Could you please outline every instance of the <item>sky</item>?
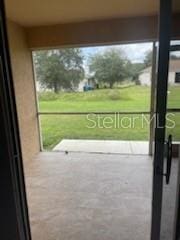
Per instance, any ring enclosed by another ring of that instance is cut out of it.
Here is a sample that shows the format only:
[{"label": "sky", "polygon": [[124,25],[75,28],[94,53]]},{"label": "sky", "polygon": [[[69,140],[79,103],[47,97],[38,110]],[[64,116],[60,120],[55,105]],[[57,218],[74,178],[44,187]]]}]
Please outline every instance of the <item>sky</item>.
[{"label": "sky", "polygon": [[87,58],[92,55],[96,53],[101,53],[108,49],[109,48],[118,49],[122,49],[125,55],[129,59],[133,62],[143,62],[145,55],[148,51],[152,50],[152,43],[149,42],[150,43],[127,44],[102,46],[90,47],[86,47],[82,48],[83,53],[85,57],[86,58]]}]

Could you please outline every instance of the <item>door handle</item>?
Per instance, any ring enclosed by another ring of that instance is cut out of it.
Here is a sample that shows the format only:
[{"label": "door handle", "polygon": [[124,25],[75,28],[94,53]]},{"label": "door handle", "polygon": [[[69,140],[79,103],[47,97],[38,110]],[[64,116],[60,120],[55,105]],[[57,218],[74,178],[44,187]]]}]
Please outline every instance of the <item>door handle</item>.
[{"label": "door handle", "polygon": [[168,140],[166,144],[167,144],[167,160],[166,169],[166,173],[164,175],[166,178],[166,184],[169,184],[171,171],[172,159],[172,135],[169,135],[168,138]]}]

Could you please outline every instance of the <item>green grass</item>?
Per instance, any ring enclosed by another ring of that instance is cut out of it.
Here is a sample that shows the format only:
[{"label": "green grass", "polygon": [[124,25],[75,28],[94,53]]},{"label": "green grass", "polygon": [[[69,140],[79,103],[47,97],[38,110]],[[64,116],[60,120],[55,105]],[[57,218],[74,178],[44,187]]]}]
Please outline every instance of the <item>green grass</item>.
[{"label": "green grass", "polygon": [[[39,110],[42,112],[47,112],[49,111],[54,112],[58,111],[63,112],[81,112],[114,111],[114,112],[121,111],[148,111],[150,106],[150,87],[134,86],[126,86],[116,89],[108,89],[77,93],[58,93],[60,94],[46,93],[40,94],[39,99]],[[117,115],[116,120],[114,115],[111,116],[113,122],[107,126],[110,128],[102,128],[102,121],[107,121],[109,116],[103,115],[100,121],[101,126],[93,128],[87,127],[93,122],[88,120],[86,115],[49,115],[47,116],[40,116],[44,149],[51,149],[64,138],[73,139],[94,139],[129,140],[147,140],[149,136],[149,129],[148,124],[144,122],[144,126],[142,128],[142,119],[138,115],[130,115],[128,120],[124,119],[124,125],[129,125],[133,121],[132,117],[139,117],[139,118],[135,120],[134,128],[126,128],[118,127],[116,123],[117,121]],[[169,89],[168,100],[168,107],[180,108],[180,87],[172,87]],[[167,130],[168,132],[172,132],[176,140],[180,139],[180,123],[180,114],[176,114],[174,118],[176,122],[176,128]],[[96,121],[97,126],[97,116],[93,116],[93,121]],[[119,121],[120,122],[123,116],[121,114]]]}]

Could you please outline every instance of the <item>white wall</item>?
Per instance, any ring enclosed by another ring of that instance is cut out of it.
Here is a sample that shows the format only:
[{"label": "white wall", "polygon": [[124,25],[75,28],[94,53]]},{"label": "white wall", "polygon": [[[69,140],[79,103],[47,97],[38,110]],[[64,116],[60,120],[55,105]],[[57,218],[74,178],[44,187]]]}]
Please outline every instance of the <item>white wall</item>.
[{"label": "white wall", "polygon": [[147,72],[148,73],[143,73],[139,75],[139,80],[141,84],[141,85],[146,86],[150,86],[151,84],[151,74]]},{"label": "white wall", "polygon": [[175,72],[169,72],[168,79],[168,84],[172,85],[175,84]]},{"label": "white wall", "polygon": [[[141,85],[146,86],[150,86],[151,84],[151,74],[147,72],[148,73],[143,73],[139,75],[139,80],[141,84]],[[168,79],[168,83],[171,85],[177,84],[175,82],[175,72],[169,72]]]}]

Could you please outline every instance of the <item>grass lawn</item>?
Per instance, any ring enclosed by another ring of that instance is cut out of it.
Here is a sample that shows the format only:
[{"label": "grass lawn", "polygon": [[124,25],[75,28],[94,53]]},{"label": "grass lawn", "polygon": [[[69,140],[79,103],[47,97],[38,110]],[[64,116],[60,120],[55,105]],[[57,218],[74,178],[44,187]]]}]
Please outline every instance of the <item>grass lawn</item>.
[{"label": "grass lawn", "polygon": [[[40,117],[41,123],[42,134],[44,149],[51,149],[64,138],[73,139],[94,139],[129,140],[146,140],[149,136],[149,128],[146,120],[148,120],[148,115],[143,118],[139,115],[127,115],[128,119],[121,115],[119,117],[114,115],[102,115],[104,116],[92,115],[88,116],[88,120],[86,115],[51,115],[45,116],[43,115]],[[59,93],[61,94],[45,93],[39,95],[39,111],[42,112],[54,111],[67,112],[84,112],[89,111],[93,112],[100,111],[149,111],[150,103],[150,87],[134,86],[122,86],[121,88],[115,89],[108,89],[77,93]],[[180,87],[176,87],[169,88],[168,99],[168,107],[180,108]],[[180,114],[175,114],[177,115],[172,119],[176,121],[176,128],[167,130],[173,134],[175,139],[180,141]],[[122,123],[120,125],[118,127],[118,122]]]}]

